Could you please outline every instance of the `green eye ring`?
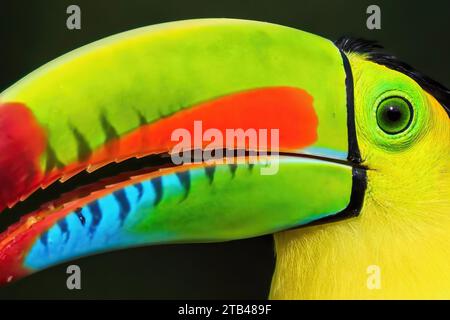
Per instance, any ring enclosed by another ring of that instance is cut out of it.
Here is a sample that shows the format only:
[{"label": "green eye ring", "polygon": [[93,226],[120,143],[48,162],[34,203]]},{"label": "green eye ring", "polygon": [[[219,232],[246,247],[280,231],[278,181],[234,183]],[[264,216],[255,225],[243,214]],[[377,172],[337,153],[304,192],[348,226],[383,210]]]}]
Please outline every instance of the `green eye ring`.
[{"label": "green eye ring", "polygon": [[407,100],[402,97],[397,96],[393,96],[385,99],[380,102],[377,108],[376,115],[378,125],[381,130],[390,135],[394,135],[403,132],[408,129],[412,122],[414,113],[413,109],[411,105]]}]

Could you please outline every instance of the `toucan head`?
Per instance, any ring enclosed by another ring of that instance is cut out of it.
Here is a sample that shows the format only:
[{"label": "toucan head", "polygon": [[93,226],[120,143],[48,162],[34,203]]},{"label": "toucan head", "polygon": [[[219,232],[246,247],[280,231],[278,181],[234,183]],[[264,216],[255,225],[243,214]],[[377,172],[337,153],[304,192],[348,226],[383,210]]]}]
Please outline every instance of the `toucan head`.
[{"label": "toucan head", "polygon": [[388,208],[403,205],[398,196],[407,192],[409,201],[428,200],[426,183],[421,190],[412,189],[415,179],[423,179],[436,187],[447,185],[442,173],[448,173],[449,134],[448,91],[400,63],[396,69],[390,56],[365,52],[359,43],[343,39],[336,43],[302,31],[267,23],[227,19],[204,19],[165,24],[137,29],[90,44],[46,64],[0,94],[0,205],[4,231],[0,238],[0,282],[8,282],[34,271],[81,256],[120,248],[157,243],[225,241],[272,233],[313,224],[324,224],[347,218],[359,219],[368,204]]},{"label": "toucan head", "polygon": [[354,115],[357,141],[361,162],[367,176],[367,187],[364,194],[362,207],[357,218],[330,224],[324,224],[276,234],[277,264],[270,293],[271,298],[337,299],[399,299],[448,298],[450,279],[448,275],[450,238],[450,160],[450,90],[419,72],[409,65],[382,51],[382,47],[375,42],[343,37],[334,43],[348,57],[347,74],[352,74]]},{"label": "toucan head", "polygon": [[[440,84],[390,55],[381,53],[377,43],[343,38],[336,42],[349,58],[354,80],[354,94],[355,116],[358,143],[364,164],[368,169],[370,198],[386,208],[409,208],[408,203],[418,203],[422,201],[424,205],[427,200],[435,199],[438,195],[445,199],[444,192],[448,191],[450,139],[450,91]],[[442,193],[435,194],[436,190],[441,190]]]}]

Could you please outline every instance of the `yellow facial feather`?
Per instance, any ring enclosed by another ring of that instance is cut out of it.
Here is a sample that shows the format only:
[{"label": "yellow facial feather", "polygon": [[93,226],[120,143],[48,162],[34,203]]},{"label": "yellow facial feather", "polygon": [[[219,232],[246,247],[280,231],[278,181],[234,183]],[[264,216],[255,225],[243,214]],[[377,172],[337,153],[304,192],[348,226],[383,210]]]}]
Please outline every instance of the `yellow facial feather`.
[{"label": "yellow facial feather", "polygon": [[[350,220],[280,233],[275,236],[277,262],[270,297],[276,299],[450,299],[450,119],[440,104],[414,81],[403,74],[366,60],[362,56],[354,54],[349,56],[354,74],[356,123],[358,141],[364,162],[368,167],[368,185],[362,210],[359,216]],[[381,98],[391,95],[402,96],[413,104],[414,116],[410,130],[396,136],[389,136],[378,128],[376,121],[376,107]],[[373,287],[373,275],[377,276],[377,286]]]}]

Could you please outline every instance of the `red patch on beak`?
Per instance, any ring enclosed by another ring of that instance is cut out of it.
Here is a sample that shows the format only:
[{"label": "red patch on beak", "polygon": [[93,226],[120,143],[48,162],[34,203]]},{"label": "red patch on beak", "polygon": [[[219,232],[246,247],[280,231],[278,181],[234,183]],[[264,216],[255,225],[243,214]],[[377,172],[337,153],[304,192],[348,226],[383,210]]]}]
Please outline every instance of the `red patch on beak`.
[{"label": "red patch on beak", "polygon": [[44,130],[40,127],[31,111],[24,105],[23,103],[0,103],[0,206],[0,210],[15,203],[25,194],[29,191],[30,185],[34,185],[42,179],[42,173],[39,167],[39,157],[45,151],[46,145],[46,139]]},{"label": "red patch on beak", "polygon": [[[110,158],[124,159],[134,155],[151,154],[171,151],[178,141],[171,141],[171,134],[178,128],[185,128],[194,138],[195,134],[194,121],[202,121],[202,129],[205,131],[212,128],[217,129],[225,138],[227,129],[267,129],[269,133],[273,129],[279,129],[279,151],[291,151],[312,145],[317,139],[318,118],[313,107],[313,98],[305,90],[289,87],[269,87],[240,92],[217,98],[213,100],[195,105],[152,123],[143,126],[123,136],[119,140],[107,144],[95,153],[91,159],[91,163],[107,163]],[[270,138],[267,142],[267,149],[272,148]],[[204,142],[203,147],[210,142]]]}]

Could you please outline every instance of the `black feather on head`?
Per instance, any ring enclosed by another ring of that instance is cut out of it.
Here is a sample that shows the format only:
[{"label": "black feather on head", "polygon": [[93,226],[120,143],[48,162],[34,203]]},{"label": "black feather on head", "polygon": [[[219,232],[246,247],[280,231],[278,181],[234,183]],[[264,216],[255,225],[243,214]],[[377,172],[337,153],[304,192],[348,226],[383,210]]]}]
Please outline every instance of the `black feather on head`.
[{"label": "black feather on head", "polygon": [[361,39],[361,38],[342,37],[334,42],[339,49],[345,53],[353,53],[351,52],[362,54],[368,60],[385,66],[389,68],[403,73],[415,80],[422,88],[436,98],[444,108],[449,116],[450,118],[450,90],[440,83],[423,74],[408,64],[399,60],[399,59],[392,55],[383,52],[383,47],[375,41]]}]

